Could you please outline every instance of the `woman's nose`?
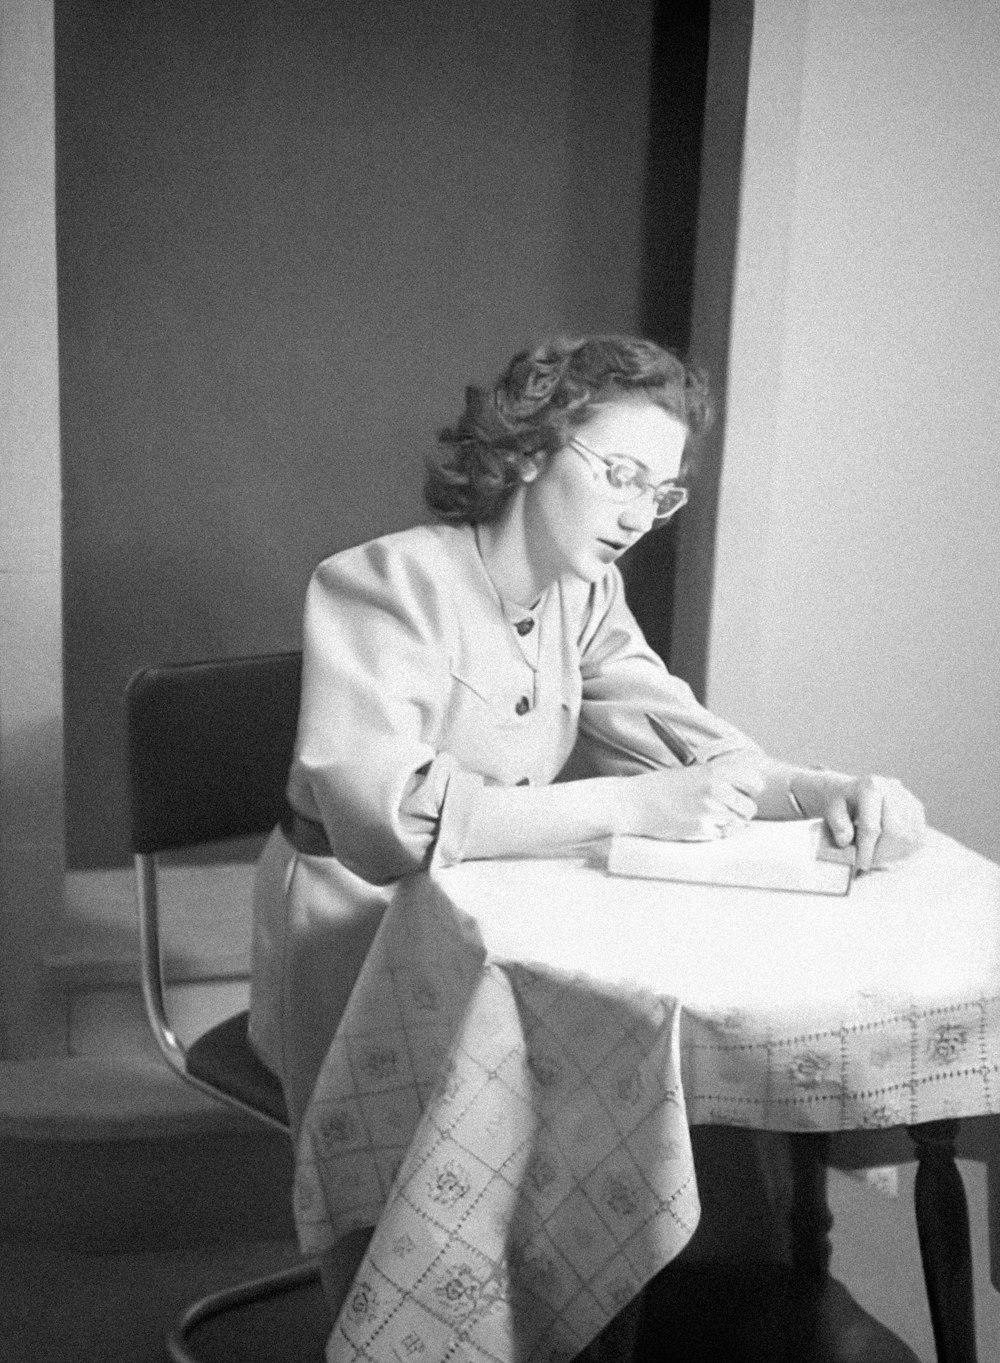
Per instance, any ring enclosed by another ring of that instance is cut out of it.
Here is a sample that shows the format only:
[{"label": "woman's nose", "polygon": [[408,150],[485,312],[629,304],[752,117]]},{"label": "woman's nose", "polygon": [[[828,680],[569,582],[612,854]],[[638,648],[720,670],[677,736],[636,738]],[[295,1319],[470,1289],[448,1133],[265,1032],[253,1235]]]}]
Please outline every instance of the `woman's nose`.
[{"label": "woman's nose", "polygon": [[653,497],[644,493],[638,497],[624,505],[619,516],[619,524],[622,529],[630,532],[643,534],[651,529],[655,514],[655,503]]}]

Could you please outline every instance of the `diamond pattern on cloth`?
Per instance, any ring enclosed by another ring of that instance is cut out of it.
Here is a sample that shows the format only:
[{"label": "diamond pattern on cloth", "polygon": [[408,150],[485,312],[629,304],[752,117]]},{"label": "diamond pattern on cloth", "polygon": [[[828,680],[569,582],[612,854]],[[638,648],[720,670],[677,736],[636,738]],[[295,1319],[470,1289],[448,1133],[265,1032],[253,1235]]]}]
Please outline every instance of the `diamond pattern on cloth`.
[{"label": "diamond pattern on cloth", "polygon": [[539,967],[490,960],[471,921],[421,876],[409,901],[387,912],[321,1071],[300,1137],[295,1207],[302,1252],[320,1254],[357,1226],[377,1227],[327,1344],[327,1363],[380,1363],[398,1357],[424,1363],[556,1363],[573,1358],[688,1241],[700,1215],[687,1120],[680,1084],[679,1010],[672,1001]]},{"label": "diamond pattern on cloth", "polygon": [[973,1114],[1000,1113],[1000,1069],[997,1041],[1000,1036],[1000,994],[935,1006],[887,1003],[879,999],[849,998],[841,1016],[805,1029],[775,1028],[765,1035],[737,1015],[684,1017],[684,1084],[692,1122],[786,1130],[839,1130],[886,1128]]}]

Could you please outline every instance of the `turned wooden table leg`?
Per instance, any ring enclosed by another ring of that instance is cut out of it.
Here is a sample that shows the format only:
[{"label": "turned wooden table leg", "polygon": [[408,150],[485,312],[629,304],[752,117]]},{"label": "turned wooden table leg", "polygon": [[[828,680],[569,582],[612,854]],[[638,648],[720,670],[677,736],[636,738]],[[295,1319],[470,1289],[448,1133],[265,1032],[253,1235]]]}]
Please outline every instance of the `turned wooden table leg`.
[{"label": "turned wooden table leg", "polygon": [[794,1270],[805,1279],[821,1285],[826,1279],[832,1252],[830,1233],[833,1222],[827,1199],[827,1160],[829,1137],[827,1133],[795,1133],[790,1140],[793,1181],[792,1205],[790,1210],[791,1258]]},{"label": "turned wooden table leg", "polygon": [[943,1120],[910,1126],[908,1132],[916,1148],[917,1166],[914,1197],[918,1236],[937,1354],[938,1363],[976,1363],[976,1350],[971,1248],[967,1203],[962,1177],[955,1163],[955,1145],[959,1124],[958,1120]]}]

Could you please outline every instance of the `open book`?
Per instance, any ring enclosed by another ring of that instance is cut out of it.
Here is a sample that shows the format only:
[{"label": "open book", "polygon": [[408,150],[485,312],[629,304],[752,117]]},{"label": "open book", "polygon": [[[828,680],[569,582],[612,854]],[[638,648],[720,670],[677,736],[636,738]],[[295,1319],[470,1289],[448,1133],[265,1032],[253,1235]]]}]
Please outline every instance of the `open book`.
[{"label": "open book", "polygon": [[834,895],[847,895],[853,876],[854,847],[838,848],[833,842],[822,819],[790,821],[753,821],[730,837],[698,842],[663,841],[651,838],[620,835],[611,840],[607,870],[619,876]]}]

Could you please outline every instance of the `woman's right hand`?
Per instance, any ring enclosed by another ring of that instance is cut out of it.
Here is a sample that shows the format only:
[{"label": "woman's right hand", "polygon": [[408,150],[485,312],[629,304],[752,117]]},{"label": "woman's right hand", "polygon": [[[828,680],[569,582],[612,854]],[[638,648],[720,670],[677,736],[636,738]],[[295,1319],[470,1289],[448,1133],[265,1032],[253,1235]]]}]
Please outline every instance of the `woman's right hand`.
[{"label": "woman's right hand", "polygon": [[756,815],[755,799],[765,788],[765,778],[759,764],[745,754],[731,753],[690,767],[664,769],[622,779],[619,832],[673,841],[706,840],[724,837],[742,827]]}]

